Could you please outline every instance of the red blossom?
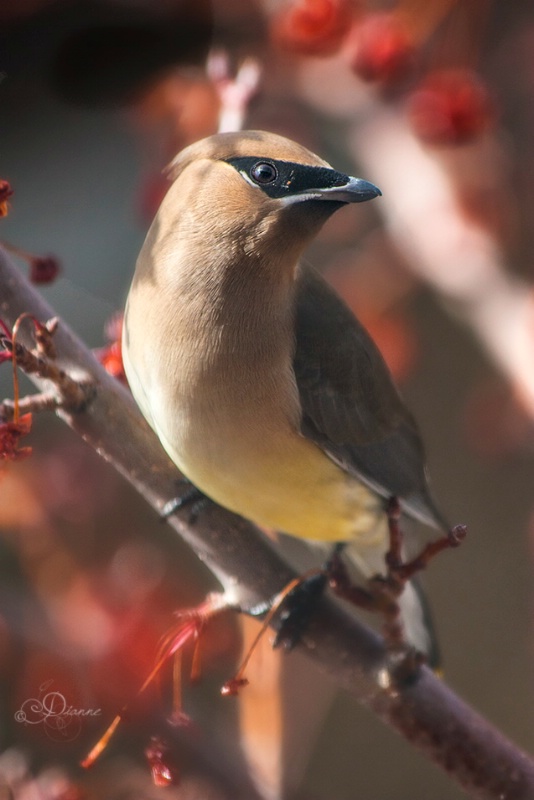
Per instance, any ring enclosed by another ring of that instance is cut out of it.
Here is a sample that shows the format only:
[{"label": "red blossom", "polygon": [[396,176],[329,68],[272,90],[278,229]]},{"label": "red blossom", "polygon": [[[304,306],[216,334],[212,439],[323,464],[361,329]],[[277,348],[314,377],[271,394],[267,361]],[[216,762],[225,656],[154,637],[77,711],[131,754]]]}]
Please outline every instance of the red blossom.
[{"label": "red blossom", "polygon": [[29,261],[30,267],[30,272],[29,276],[32,283],[39,284],[45,284],[53,282],[57,277],[61,271],[61,266],[59,260],[53,256],[49,255],[47,256],[32,256]]},{"label": "red blossom", "polygon": [[[170,658],[181,651],[190,641],[196,641],[206,621],[205,603],[193,611],[181,617],[177,623],[164,636],[157,655],[155,664],[136,695],[141,695],[149,685],[153,684],[163,665],[167,663]],[[80,762],[82,767],[86,769],[91,768],[105,749],[121,721],[128,712],[128,706],[125,706],[119,714],[117,714],[107,729],[86,757]],[[163,757],[163,750],[161,750],[162,757],[158,758],[158,750],[156,745],[152,756],[154,763],[152,774],[154,781],[158,780],[163,781],[155,785],[168,785],[171,779],[177,778],[177,769],[175,774]]]},{"label": "red blossom", "polygon": [[[20,247],[8,243],[4,241],[3,246],[9,252],[23,259],[28,263],[30,268],[29,277],[32,282],[38,284],[51,283],[58,275],[61,271],[61,265],[59,261],[55,256],[49,255],[44,256],[36,255]],[[1,180],[0,182],[0,193],[1,191]],[[0,197],[0,206],[1,204],[1,195]]]},{"label": "red blossom", "polygon": [[11,332],[6,324],[0,319],[0,346],[4,347],[4,350],[0,351],[0,364],[8,360],[12,360],[12,354],[10,350],[5,349],[5,342],[12,342],[12,336]]},{"label": "red blossom", "polygon": [[122,358],[122,349],[120,340],[99,349],[96,353],[98,359],[108,373],[118,380],[125,384],[127,383]]},{"label": "red blossom", "polygon": [[118,380],[127,385],[127,381],[124,369],[122,355],[122,344],[121,340],[122,330],[123,316],[122,312],[116,312],[107,322],[105,326],[105,334],[109,344],[94,351],[97,358],[104,367],[106,371]]},{"label": "red blossom", "polygon": [[11,350],[6,350],[6,342],[12,342],[13,340],[11,332],[4,321],[0,319],[0,347],[3,347],[4,349],[0,351],[0,364],[2,364],[6,361],[10,361],[13,357]]},{"label": "red blossom", "polygon": [[0,423],[0,461],[18,460],[26,457],[30,455],[32,451],[31,447],[25,447],[19,448],[19,442],[22,437],[29,434],[32,426],[32,413],[25,413],[16,421]]},{"label": "red blossom", "polygon": [[8,213],[9,206],[8,202],[9,198],[13,195],[13,191],[8,181],[6,180],[0,180],[0,218],[5,217]]},{"label": "red blossom", "polygon": [[344,37],[349,29],[352,18],[352,8],[349,0],[300,0],[283,11],[274,18],[272,26],[272,34],[274,41],[289,50],[303,55],[326,56],[335,53],[339,48]]},{"label": "red blossom", "polygon": [[151,770],[153,782],[155,786],[162,787],[179,784],[180,776],[179,768],[168,744],[162,739],[158,737],[152,737],[149,745],[145,750],[145,755]]},{"label": "red blossom", "polygon": [[409,30],[400,18],[393,13],[383,12],[367,15],[362,22],[355,27],[347,43],[347,48],[350,66],[355,73],[365,81],[391,84],[404,78],[413,65],[415,58],[415,46]]},{"label": "red blossom", "polygon": [[429,75],[411,95],[408,110],[412,126],[416,134],[428,144],[449,144],[456,145],[470,142],[491,126],[495,117],[495,107],[489,91],[481,79],[473,71],[460,69],[439,70]]},{"label": "red blossom", "polygon": [[241,677],[235,677],[225,682],[221,689],[221,696],[237,696],[242,688],[245,688],[249,682],[247,678]]}]

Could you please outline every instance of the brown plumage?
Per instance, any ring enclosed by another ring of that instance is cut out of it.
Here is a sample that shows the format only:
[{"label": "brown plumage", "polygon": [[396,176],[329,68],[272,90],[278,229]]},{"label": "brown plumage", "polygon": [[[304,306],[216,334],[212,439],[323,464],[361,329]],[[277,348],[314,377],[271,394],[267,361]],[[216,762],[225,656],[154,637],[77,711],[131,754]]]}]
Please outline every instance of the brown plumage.
[{"label": "brown plumage", "polygon": [[329,216],[344,204],[370,199],[380,192],[370,184],[335,171],[327,163],[296,143],[272,134],[254,131],[212,136],[185,149],[168,168],[173,183],[155,219],[139,258],[127,305],[124,336],[125,367],[135,398],[178,468],[209,497],[260,524],[311,540],[352,542],[360,564],[375,572],[387,542],[384,499],[396,494],[406,512],[437,528],[446,525],[430,496],[425,476],[423,449],[415,423],[399,397],[380,354],[362,326],[320,276],[300,262],[301,253]]}]

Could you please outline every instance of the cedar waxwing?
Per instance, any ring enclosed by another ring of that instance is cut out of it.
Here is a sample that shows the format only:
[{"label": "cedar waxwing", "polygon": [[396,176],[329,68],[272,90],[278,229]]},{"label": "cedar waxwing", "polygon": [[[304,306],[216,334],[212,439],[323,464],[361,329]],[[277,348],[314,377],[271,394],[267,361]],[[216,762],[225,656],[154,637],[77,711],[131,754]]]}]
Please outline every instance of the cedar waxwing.
[{"label": "cedar waxwing", "polygon": [[[431,526],[446,529],[447,525],[431,499],[425,476],[423,448],[414,420],[401,401],[381,355],[363,327],[323,279],[300,260],[303,251],[332,213],[347,203],[367,201],[381,194],[370,182],[342,174],[302,146],[280,136],[259,131],[217,134],[185,148],[168,167],[172,184],[149,231],[139,257],[126,308],[123,339],[124,365],[133,395],[170,456],[185,476],[209,498],[263,526],[314,541],[351,543],[356,562],[367,576],[384,570],[383,556],[388,546],[386,499],[397,496],[405,513]],[[412,626],[407,619],[408,635],[421,650],[430,650],[429,637],[422,629],[424,613],[419,605]],[[417,606],[414,591],[405,593],[404,608]]]}]

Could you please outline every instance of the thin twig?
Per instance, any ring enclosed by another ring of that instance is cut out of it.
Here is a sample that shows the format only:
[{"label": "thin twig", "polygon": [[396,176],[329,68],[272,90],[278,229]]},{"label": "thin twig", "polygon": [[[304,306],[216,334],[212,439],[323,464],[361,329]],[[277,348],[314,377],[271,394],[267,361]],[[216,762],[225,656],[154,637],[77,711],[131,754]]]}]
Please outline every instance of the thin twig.
[{"label": "thin twig", "polygon": [[[18,401],[18,407],[20,415],[27,413],[36,413],[44,411],[54,411],[61,407],[62,402],[60,398],[54,394],[46,392],[25,396]],[[0,405],[0,420],[5,421],[12,421],[14,417],[15,406],[13,401],[6,399]]]},{"label": "thin twig", "polygon": [[[4,348],[14,353],[14,364],[30,376],[34,375],[40,379],[47,380],[52,384],[58,396],[58,402],[67,410],[74,412],[81,411],[90,400],[93,393],[91,381],[84,382],[74,378],[58,365],[54,359],[40,354],[37,348],[32,349],[17,342],[13,344],[4,340]],[[31,403],[28,398],[27,403]]]}]

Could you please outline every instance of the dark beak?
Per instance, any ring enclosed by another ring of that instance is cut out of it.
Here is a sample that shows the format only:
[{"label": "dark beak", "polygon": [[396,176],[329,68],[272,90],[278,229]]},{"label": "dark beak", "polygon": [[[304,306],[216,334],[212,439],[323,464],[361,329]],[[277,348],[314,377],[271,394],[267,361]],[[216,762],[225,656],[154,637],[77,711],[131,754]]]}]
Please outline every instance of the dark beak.
[{"label": "dark beak", "polygon": [[367,201],[382,195],[380,189],[368,181],[358,178],[352,177],[348,177],[347,182],[341,185],[337,185],[322,189],[317,190],[318,199],[328,200],[347,203],[357,203]]}]

